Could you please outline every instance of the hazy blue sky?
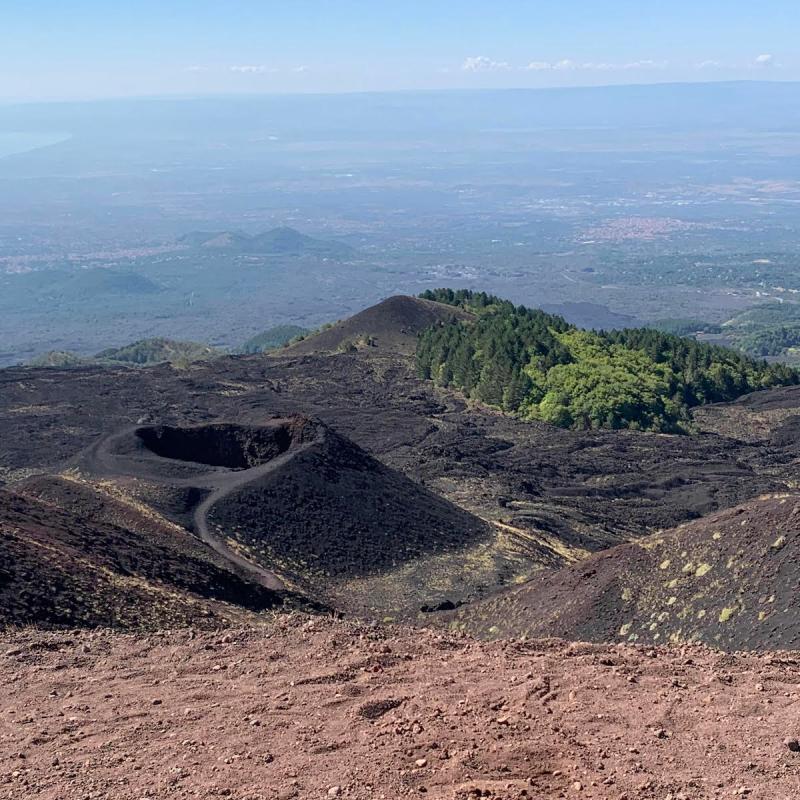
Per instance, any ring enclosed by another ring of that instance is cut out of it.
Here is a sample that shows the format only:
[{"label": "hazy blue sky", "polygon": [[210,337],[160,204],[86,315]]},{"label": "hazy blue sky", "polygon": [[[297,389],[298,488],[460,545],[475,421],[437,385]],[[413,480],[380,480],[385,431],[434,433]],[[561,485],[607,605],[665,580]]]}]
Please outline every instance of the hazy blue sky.
[{"label": "hazy blue sky", "polygon": [[800,1],[789,0],[493,0],[165,0],[5,0],[0,18],[0,99],[73,98],[172,93],[376,90],[461,87],[553,86],[685,80],[761,79],[800,80],[797,38],[800,27]]}]

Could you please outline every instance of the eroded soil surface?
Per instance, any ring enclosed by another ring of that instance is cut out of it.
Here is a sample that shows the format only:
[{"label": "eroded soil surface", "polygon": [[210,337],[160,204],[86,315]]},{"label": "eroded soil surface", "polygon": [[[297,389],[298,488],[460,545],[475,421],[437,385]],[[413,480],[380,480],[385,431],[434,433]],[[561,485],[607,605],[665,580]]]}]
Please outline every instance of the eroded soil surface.
[{"label": "eroded soil surface", "polygon": [[667,649],[571,644],[556,641],[479,643],[462,636],[362,626],[296,614],[278,617],[264,628],[205,633],[188,630],[151,634],[6,632],[0,642],[0,797],[56,800],[223,797],[251,800],[303,798],[536,798],[687,799],[746,797],[762,800],[794,800],[800,789],[800,754],[792,749],[800,731],[800,654],[724,655],[698,647]]}]

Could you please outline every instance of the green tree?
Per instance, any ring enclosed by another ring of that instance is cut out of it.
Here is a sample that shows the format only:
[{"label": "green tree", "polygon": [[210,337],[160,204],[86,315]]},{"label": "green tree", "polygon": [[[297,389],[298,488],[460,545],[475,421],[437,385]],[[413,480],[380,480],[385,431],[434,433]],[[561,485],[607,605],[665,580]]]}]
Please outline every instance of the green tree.
[{"label": "green tree", "polygon": [[731,400],[753,390],[800,383],[800,373],[783,365],[769,365],[733,351],[654,330],[638,329],[595,333],[578,330],[559,317],[513,304],[491,295],[463,290],[440,289],[424,293],[427,299],[457,305],[475,312],[474,321],[452,320],[429,328],[420,335],[417,350],[417,374],[442,386],[452,386],[485,403],[526,418],[574,428],[627,428],[658,431],[677,431],[687,427],[689,409],[698,404]]}]

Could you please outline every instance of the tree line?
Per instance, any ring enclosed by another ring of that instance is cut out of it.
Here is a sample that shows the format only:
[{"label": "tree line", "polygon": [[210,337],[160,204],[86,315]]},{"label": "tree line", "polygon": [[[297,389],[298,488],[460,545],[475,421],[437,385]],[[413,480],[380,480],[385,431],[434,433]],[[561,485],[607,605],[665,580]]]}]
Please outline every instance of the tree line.
[{"label": "tree line", "polygon": [[651,329],[629,329],[607,332],[581,331],[562,318],[518,305],[486,293],[464,290],[440,289],[424,292],[423,298],[464,308],[476,315],[473,321],[450,320],[421,333],[417,349],[417,374],[442,386],[457,388],[469,397],[527,419],[537,419],[573,429],[624,428],[664,432],[682,432],[689,429],[689,409],[697,405],[733,400],[750,391],[800,383],[800,373],[784,365],[767,364],[731,350]]}]

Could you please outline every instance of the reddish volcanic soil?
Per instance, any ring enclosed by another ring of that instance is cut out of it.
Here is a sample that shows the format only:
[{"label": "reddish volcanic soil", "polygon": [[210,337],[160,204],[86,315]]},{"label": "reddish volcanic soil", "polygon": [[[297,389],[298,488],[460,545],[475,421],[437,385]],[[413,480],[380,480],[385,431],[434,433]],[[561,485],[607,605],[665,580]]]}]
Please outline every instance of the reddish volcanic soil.
[{"label": "reddish volcanic soil", "polygon": [[674,800],[744,796],[766,800],[788,800],[800,796],[800,756],[791,740],[800,736],[800,654],[730,656],[695,647],[674,650],[594,645],[570,645],[558,641],[486,643],[424,631],[360,626],[298,615],[278,617],[268,628],[202,633],[187,630],[146,635],[21,631],[0,637],[0,798],[112,799],[222,797],[250,800],[280,798],[612,798]]}]

